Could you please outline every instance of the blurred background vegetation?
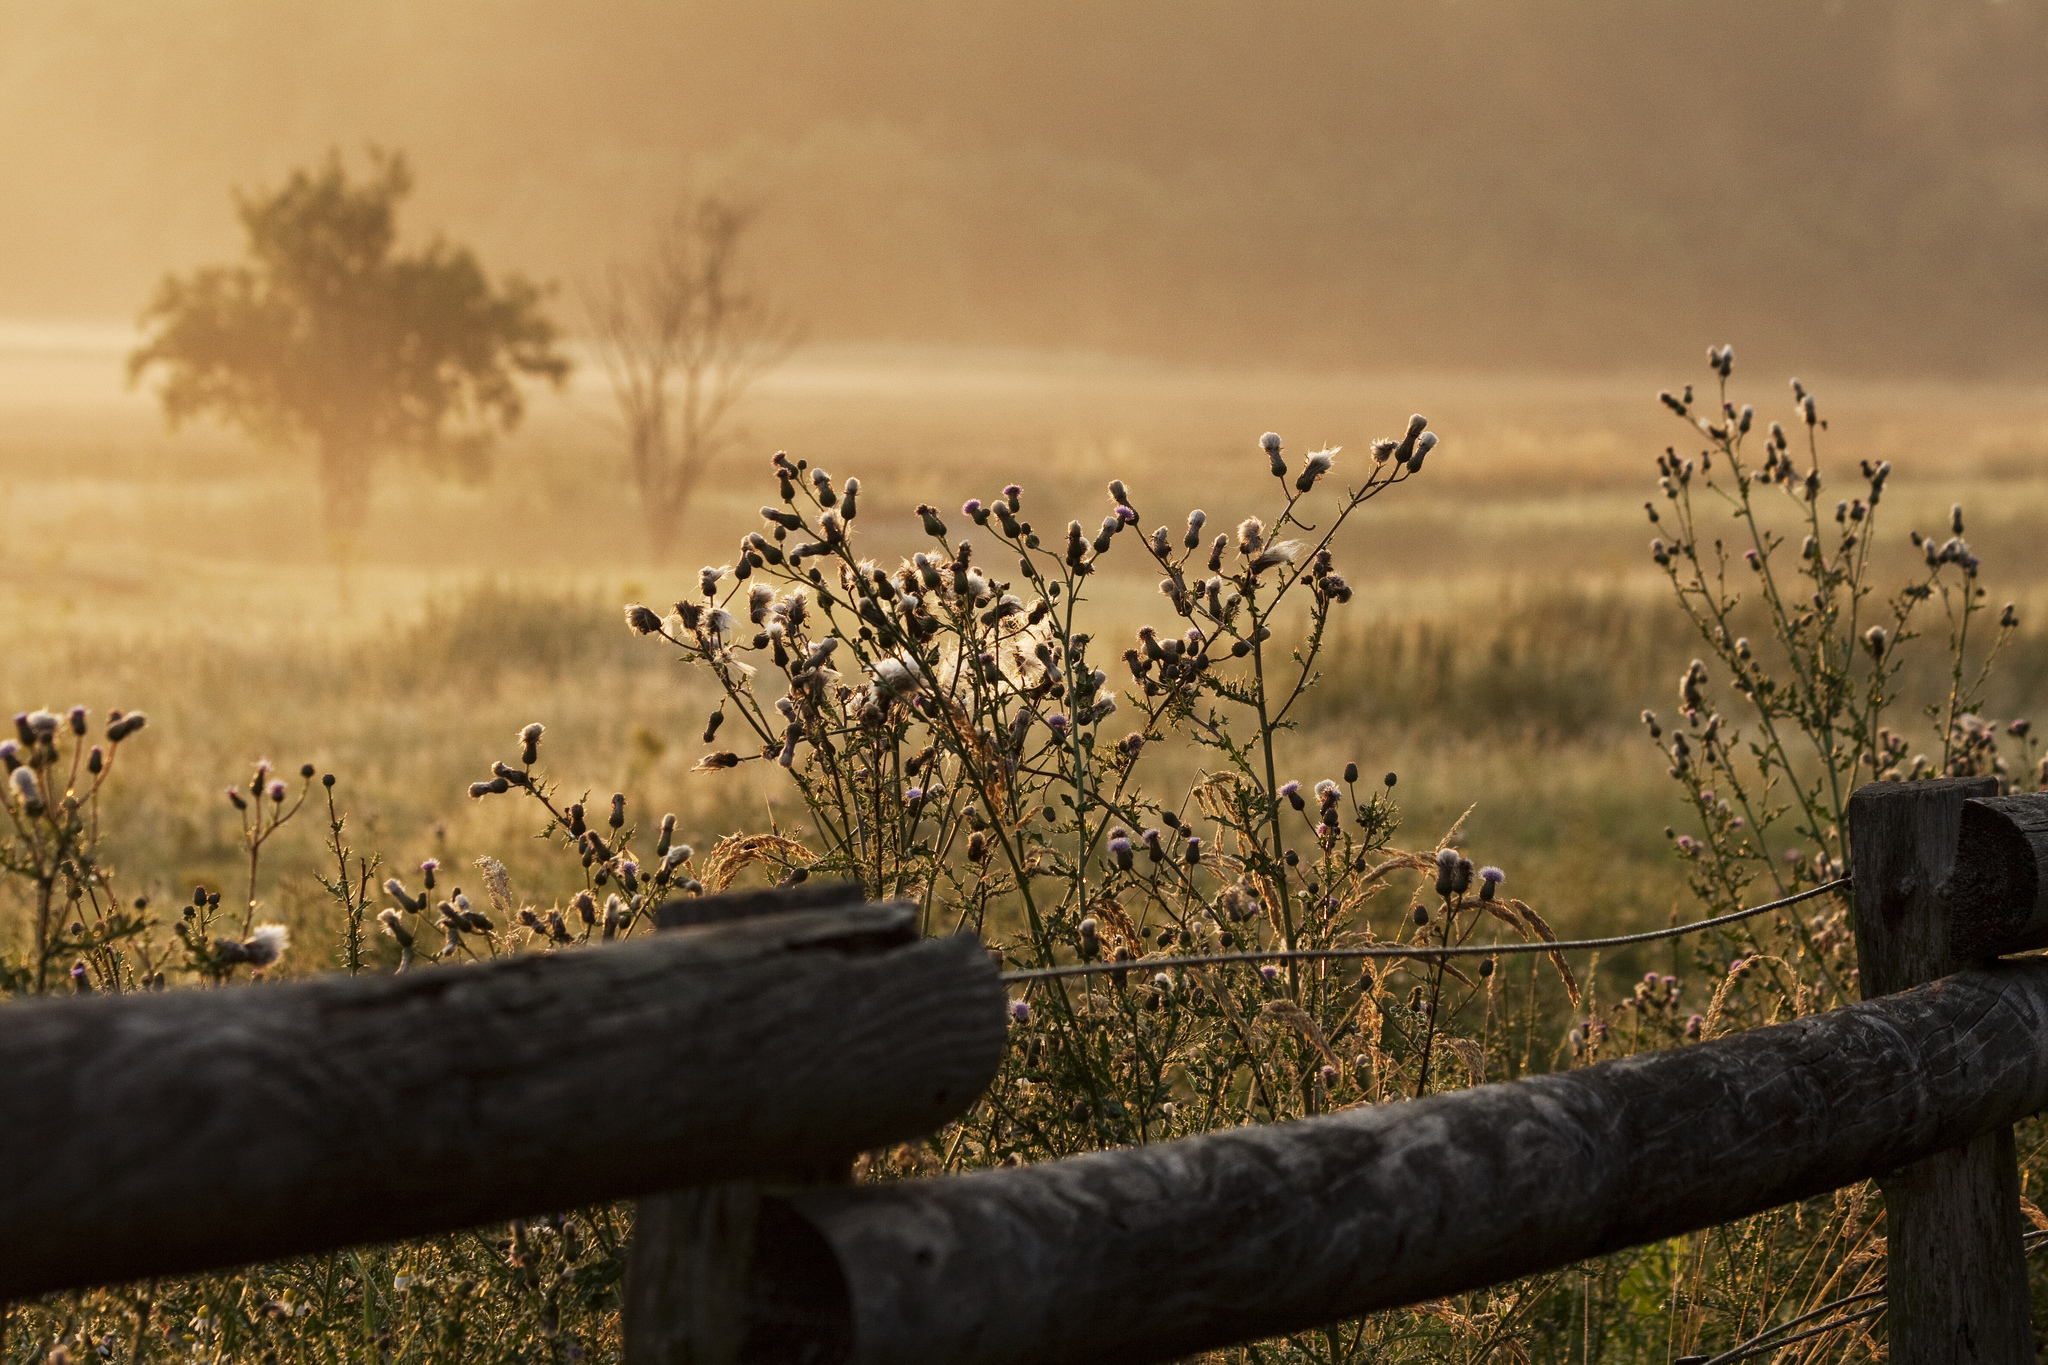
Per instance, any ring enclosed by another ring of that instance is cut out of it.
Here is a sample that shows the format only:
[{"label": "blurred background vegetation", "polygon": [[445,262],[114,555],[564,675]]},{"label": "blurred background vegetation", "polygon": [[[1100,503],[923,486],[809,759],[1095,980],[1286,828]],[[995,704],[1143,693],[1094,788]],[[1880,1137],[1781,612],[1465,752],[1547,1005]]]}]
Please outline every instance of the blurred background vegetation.
[{"label": "blurred background vegetation", "polygon": [[419,174],[418,215],[509,268],[568,281],[645,246],[684,190],[712,182],[763,197],[762,260],[823,340],[895,340],[1109,350],[1186,359],[1338,367],[1458,364],[1544,371],[1636,364],[1675,340],[1735,339],[1751,364],[1867,373],[2034,376],[2048,351],[2048,9],[2037,0],[1734,0],[1704,8],[1639,0],[1282,0],[1278,3],[880,0],[852,7],[815,0],[634,0],[573,8],[527,0],[287,5],[268,0],[170,0],[138,8],[75,0],[7,0],[0,16],[0,265],[0,316],[128,321],[163,270],[221,256],[236,243],[222,189],[274,182],[332,145],[403,147]]},{"label": "blurred background vegetation", "polygon": [[[710,694],[617,622],[622,601],[670,602],[757,525],[763,461],[777,448],[864,483],[862,534],[884,562],[914,545],[918,501],[950,506],[1018,480],[1045,519],[1101,516],[1105,481],[1124,478],[1147,519],[1237,519],[1266,480],[1257,434],[1362,452],[1420,410],[1445,441],[1426,478],[1365,516],[1337,551],[1358,593],[1303,734],[1303,762],[1399,771],[1412,841],[1426,843],[1476,801],[1469,842],[1569,933],[1659,922],[1690,907],[1662,831],[1681,814],[1636,714],[1670,704],[1694,645],[1646,556],[1654,456],[1684,433],[1652,395],[1698,377],[1707,343],[1738,345],[1737,399],[1786,416],[1793,371],[1820,391],[1831,467],[1894,460],[1883,545],[1905,565],[1906,534],[1964,501],[1991,593],[2048,615],[2038,532],[2048,499],[2048,83],[2048,2],[1753,0],[1700,9],[1629,0],[959,6],[918,1],[558,5],[172,1],[144,8],[0,0],[0,281],[0,692],[15,705],[147,709],[115,855],[132,890],[168,896],[232,871],[235,825],[219,790],[257,758],[336,770],[361,843],[393,863],[502,857],[540,898],[556,891],[515,808],[462,795],[528,720],[548,723],[550,766],[566,785],[676,813],[693,841],[788,814],[748,772],[690,775]],[[381,467],[349,555],[326,553],[313,442],[274,447],[206,422],[167,432],[154,394],[122,373],[158,281],[234,258],[244,245],[235,210],[337,152],[351,173],[398,151],[414,172],[391,259],[471,252],[492,281],[528,278],[574,369],[563,389],[527,388],[524,422],[452,481],[400,460]],[[739,396],[689,502],[670,563],[651,558],[629,435],[596,342],[604,282],[675,256],[675,216],[713,194],[745,212],[744,279],[804,343]],[[322,914],[313,832],[273,845],[271,900],[287,917]],[[2004,720],[2042,705],[2044,642],[2031,623],[1990,699]],[[1155,614],[1151,581],[1107,572],[1094,589],[1132,627]]]}]

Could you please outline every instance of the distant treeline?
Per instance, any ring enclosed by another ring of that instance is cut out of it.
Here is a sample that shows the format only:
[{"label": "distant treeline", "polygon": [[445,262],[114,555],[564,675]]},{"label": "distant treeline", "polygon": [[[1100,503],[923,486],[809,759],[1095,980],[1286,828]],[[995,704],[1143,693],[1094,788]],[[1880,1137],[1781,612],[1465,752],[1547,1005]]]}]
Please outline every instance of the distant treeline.
[{"label": "distant treeline", "polygon": [[[2048,11],[2040,0],[1740,0],[1704,7],[1640,0],[1288,0],[1272,3],[884,0],[863,4],[639,0],[592,8],[514,0],[420,8],[391,1],[299,7],[253,0],[147,7],[107,23],[88,0],[0,2],[0,124],[35,134],[9,140],[0,314],[129,316],[159,272],[219,251],[225,189],[268,184],[327,147],[375,140],[410,151],[421,173],[420,215],[516,269],[573,281],[643,243],[686,185],[710,180],[764,200],[763,256],[816,337],[1091,347],[1244,363],[1511,365],[1544,369],[1668,362],[1677,338],[1737,341],[1754,360],[1877,373],[2037,374],[2048,355]],[[179,94],[204,70],[204,99]]]}]

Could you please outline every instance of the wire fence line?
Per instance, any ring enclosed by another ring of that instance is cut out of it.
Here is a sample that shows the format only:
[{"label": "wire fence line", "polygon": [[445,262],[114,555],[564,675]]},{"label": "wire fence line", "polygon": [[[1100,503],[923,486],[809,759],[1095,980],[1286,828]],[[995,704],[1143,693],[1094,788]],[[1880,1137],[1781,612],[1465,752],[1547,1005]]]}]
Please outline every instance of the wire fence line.
[{"label": "wire fence line", "polygon": [[1001,976],[1006,983],[1022,983],[1070,977],[1235,963],[1402,958],[1433,960],[1454,957],[1480,957],[1524,953],[1550,953],[1618,947],[1673,938],[1725,926],[1849,887],[1852,879],[1843,876],[1786,897],[1694,923],[1629,934],[1577,940],[1540,940],[1486,945],[1379,945],[1345,948],[1256,950],[1199,955],[1102,961],[1008,971]]}]

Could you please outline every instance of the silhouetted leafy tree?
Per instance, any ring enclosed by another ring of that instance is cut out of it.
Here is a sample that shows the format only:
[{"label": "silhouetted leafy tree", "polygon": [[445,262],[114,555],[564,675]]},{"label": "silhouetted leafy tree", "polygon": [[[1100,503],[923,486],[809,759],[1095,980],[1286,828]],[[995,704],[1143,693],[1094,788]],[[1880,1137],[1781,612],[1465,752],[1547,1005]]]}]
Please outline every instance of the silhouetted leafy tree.
[{"label": "silhouetted leafy tree", "polygon": [[374,464],[386,452],[411,451],[442,472],[477,477],[486,467],[494,429],[511,429],[522,416],[521,375],[562,383],[570,364],[555,348],[557,330],[541,309],[542,290],[514,275],[494,289],[472,251],[436,239],[414,254],[395,254],[395,210],[414,183],[403,156],[373,152],[369,180],[352,185],[335,153],[317,171],[297,170],[280,191],[235,199],[248,240],[247,261],[166,277],[141,319],[148,339],[128,360],[131,383],[155,367],[164,373],[161,399],[172,426],[203,414],[218,417],[273,445],[309,443],[317,454],[327,527],[338,546],[359,530],[366,514]]}]

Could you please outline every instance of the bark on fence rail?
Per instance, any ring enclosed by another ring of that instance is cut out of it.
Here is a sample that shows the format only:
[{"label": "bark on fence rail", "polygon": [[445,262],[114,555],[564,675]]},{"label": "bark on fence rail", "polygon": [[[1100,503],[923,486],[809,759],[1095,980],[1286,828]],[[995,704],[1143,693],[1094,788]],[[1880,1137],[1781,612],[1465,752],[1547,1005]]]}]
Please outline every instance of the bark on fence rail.
[{"label": "bark on fence rail", "polygon": [[603,948],[371,979],[327,978],[268,987],[20,1003],[0,1015],[0,1299],[410,1236],[714,1180],[772,1176],[931,1131],[966,1109],[994,1074],[1004,1042],[1003,989],[988,954],[970,938],[918,941],[914,908],[891,904],[818,908],[673,932]]},{"label": "bark on fence rail", "polygon": [[919,1365],[1154,1361],[1475,1288],[1747,1215],[1884,1173],[2048,1106],[2048,961],[1976,967],[1923,988],[1697,1046],[1412,1102],[953,1179],[792,1193],[762,1210],[745,1297],[753,1304],[833,1305],[845,1318],[792,1343],[787,1323],[757,1322],[739,1359]]}]

